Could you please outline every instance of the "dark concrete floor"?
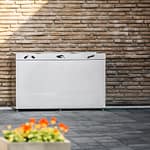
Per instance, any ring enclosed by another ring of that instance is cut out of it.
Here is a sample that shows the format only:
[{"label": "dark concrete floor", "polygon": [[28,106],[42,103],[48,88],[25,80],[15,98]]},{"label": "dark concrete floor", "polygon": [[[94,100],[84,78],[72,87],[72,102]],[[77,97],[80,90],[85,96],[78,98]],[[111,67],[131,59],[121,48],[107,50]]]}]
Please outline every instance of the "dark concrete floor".
[{"label": "dark concrete floor", "polygon": [[18,125],[26,121],[31,117],[39,118],[44,117],[50,118],[52,116],[57,116],[58,120],[67,124],[70,126],[70,130],[68,134],[67,133],[67,137],[72,143],[72,150],[150,150],[150,109],[111,109],[103,111],[99,110],[89,110],[76,111],[78,110],[72,111],[22,111],[16,112],[13,110],[0,110],[0,130],[4,129],[5,125],[11,124],[14,126]]}]

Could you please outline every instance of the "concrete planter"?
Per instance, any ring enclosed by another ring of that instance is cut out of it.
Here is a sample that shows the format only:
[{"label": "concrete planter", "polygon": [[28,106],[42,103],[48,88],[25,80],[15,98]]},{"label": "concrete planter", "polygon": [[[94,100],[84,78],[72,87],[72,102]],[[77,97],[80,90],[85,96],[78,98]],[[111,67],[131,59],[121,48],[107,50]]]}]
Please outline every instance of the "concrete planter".
[{"label": "concrete planter", "polygon": [[71,145],[70,141],[66,140],[64,143],[60,142],[52,143],[24,143],[26,142],[18,143],[12,143],[3,138],[0,138],[0,150],[71,150]]}]

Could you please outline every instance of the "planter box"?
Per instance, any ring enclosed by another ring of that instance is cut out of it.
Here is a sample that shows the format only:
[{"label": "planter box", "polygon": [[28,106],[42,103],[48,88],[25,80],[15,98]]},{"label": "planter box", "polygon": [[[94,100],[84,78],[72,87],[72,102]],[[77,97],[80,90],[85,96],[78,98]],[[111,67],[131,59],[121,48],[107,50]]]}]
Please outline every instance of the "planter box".
[{"label": "planter box", "polygon": [[48,143],[27,143],[23,142],[19,143],[12,143],[3,138],[0,138],[0,150],[71,150],[71,145],[70,141],[66,140],[63,144],[63,142],[50,143],[46,142]]}]

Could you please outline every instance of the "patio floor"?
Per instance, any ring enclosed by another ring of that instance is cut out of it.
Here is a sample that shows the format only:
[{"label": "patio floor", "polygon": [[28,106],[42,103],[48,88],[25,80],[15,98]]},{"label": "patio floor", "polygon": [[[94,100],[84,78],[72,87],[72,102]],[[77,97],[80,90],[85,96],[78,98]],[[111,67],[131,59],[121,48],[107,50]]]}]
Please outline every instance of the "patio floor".
[{"label": "patio floor", "polygon": [[79,110],[71,111],[21,111],[17,112],[13,110],[0,110],[0,130],[4,129],[5,125],[11,124],[14,126],[18,125],[26,121],[31,117],[39,118],[44,117],[50,118],[52,116],[57,116],[58,120],[67,124],[70,126],[70,130],[67,135],[68,139],[72,141],[72,150],[150,150],[150,109],[110,109],[105,111],[97,110],[89,110],[91,111],[86,110],[78,111]]}]

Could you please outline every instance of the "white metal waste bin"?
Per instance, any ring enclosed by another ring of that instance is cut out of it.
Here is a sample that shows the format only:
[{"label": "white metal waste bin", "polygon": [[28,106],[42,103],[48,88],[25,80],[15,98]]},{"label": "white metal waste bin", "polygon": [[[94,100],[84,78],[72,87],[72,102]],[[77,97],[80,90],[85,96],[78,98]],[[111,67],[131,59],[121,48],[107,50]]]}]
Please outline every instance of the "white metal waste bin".
[{"label": "white metal waste bin", "polygon": [[50,52],[48,53],[16,53],[16,109],[47,109],[76,108],[101,108],[105,107],[105,53],[87,52],[73,52],[75,53],[67,52]]}]

